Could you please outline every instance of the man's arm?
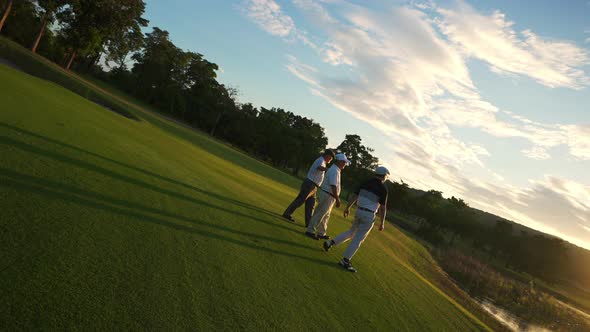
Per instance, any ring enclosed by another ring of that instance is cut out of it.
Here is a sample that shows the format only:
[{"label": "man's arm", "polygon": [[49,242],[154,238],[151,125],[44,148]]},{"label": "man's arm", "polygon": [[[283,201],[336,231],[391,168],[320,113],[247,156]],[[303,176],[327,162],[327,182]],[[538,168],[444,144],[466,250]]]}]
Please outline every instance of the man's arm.
[{"label": "man's arm", "polygon": [[337,188],[335,185],[331,185],[330,188],[331,188],[332,196],[336,199],[336,203],[335,203],[337,208],[339,208],[341,204],[340,199],[338,195]]},{"label": "man's arm", "polygon": [[353,193],[351,198],[349,201],[349,202],[344,211],[344,217],[346,217],[348,216],[350,211],[349,210],[352,205],[356,203],[358,199],[358,195],[355,193]]},{"label": "man's arm", "polygon": [[380,218],[379,232],[380,230],[381,232],[384,228],[384,223],[386,215],[386,205],[384,204],[380,204],[378,214]]},{"label": "man's arm", "polygon": [[318,166],[317,169],[318,170],[325,172],[328,168],[323,166]]}]

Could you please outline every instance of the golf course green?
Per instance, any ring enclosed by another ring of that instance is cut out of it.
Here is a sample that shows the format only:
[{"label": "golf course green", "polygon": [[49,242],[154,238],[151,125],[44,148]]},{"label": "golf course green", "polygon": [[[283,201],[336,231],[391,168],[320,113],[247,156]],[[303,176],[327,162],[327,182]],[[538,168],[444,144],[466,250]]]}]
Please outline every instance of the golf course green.
[{"label": "golf course green", "polygon": [[[326,254],[319,243],[303,236],[303,208],[294,215],[298,223],[290,224],[278,216],[296,195],[300,181],[205,135],[147,111],[132,110],[134,117],[123,116],[62,87],[0,64],[0,263],[0,329],[7,330],[289,330],[475,331],[490,330],[489,320],[451,285],[425,248],[389,223],[383,233],[374,229],[353,261],[359,273],[349,273],[337,265],[344,248],[339,246]],[[334,235],[346,229],[353,218],[343,219],[342,208],[334,210],[328,233]]]}]

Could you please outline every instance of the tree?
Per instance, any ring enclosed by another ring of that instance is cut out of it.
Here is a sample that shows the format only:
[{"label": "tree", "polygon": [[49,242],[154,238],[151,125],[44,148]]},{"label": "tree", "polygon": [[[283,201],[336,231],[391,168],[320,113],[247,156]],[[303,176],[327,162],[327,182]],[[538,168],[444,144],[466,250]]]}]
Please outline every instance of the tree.
[{"label": "tree", "polygon": [[37,0],[37,6],[42,9],[44,13],[41,20],[41,24],[36,37],[31,47],[32,52],[36,53],[39,43],[44,33],[48,23],[52,23],[55,18],[55,14],[68,3],[68,0]]},{"label": "tree", "polygon": [[[66,45],[68,45],[68,53],[65,68],[69,70],[77,55],[85,55],[98,48],[102,41],[99,28],[100,22],[97,22],[97,18],[101,16],[95,8],[93,8],[91,0],[72,0],[72,4],[63,11],[59,13],[58,17],[62,25],[60,33]],[[103,7],[103,0],[97,0],[98,7]]]},{"label": "tree", "polygon": [[408,200],[410,199],[409,194],[409,185],[402,180],[399,182],[393,181],[387,182],[389,200],[388,207],[399,211],[408,212]]},{"label": "tree", "polygon": [[288,124],[291,130],[292,135],[291,140],[294,142],[291,147],[292,151],[287,160],[288,166],[292,171],[294,175],[298,174],[301,168],[305,168],[309,166],[310,161],[314,160],[326,147],[328,141],[323,128],[311,119],[290,113],[289,123]]},{"label": "tree", "polygon": [[60,15],[60,20],[63,26],[62,31],[66,41],[70,48],[70,56],[66,66],[68,70],[77,55],[88,57],[92,59],[91,64],[97,61],[104,50],[106,44],[124,37],[125,31],[141,29],[138,27],[147,25],[147,21],[141,17],[145,9],[145,3],[141,0],[71,0],[71,4]]},{"label": "tree", "polygon": [[202,54],[190,52],[190,59],[186,74],[187,81],[186,82],[186,87],[198,93],[199,90],[211,88],[216,83],[214,83],[217,76],[216,72],[219,68],[216,64],[208,61],[204,58]]},{"label": "tree", "polygon": [[435,216],[437,208],[440,208],[443,203],[444,199],[441,191],[429,190],[420,197],[421,205],[425,215],[427,218],[431,217],[431,218]]},{"label": "tree", "polygon": [[496,257],[498,253],[503,251],[507,248],[513,232],[513,228],[512,224],[506,221],[502,220],[497,220],[492,230],[492,235],[490,238],[491,249],[492,247],[491,253],[492,257]]},{"label": "tree", "polygon": [[2,31],[4,24],[10,13],[14,0],[8,0],[8,4],[7,2],[6,7],[4,10],[4,12],[1,19],[0,20],[0,31]]},{"label": "tree", "polygon": [[107,46],[107,56],[106,58],[107,62],[114,62],[117,66],[117,70],[127,70],[126,62],[129,55],[130,54],[139,50],[144,46],[144,36],[140,29],[133,27],[127,31],[123,31],[120,35],[110,40]]},{"label": "tree", "polygon": [[448,204],[444,207],[442,225],[452,232],[452,236],[449,242],[450,247],[453,245],[457,235],[463,237],[471,234],[473,230],[472,225],[474,224],[469,210],[468,209],[468,204],[459,198],[453,196],[447,200]]},{"label": "tree", "polygon": [[157,27],[154,27],[152,32],[147,34],[144,39],[144,48],[138,53],[134,54],[132,58],[136,61],[132,70],[135,77],[136,85],[136,93],[141,97],[146,98],[148,102],[156,104],[160,102],[162,96],[168,88],[174,85],[174,73],[178,74],[181,70],[178,68],[184,64],[179,62],[189,60],[183,57],[183,52],[170,41],[168,32]]},{"label": "tree", "polygon": [[373,149],[362,145],[362,140],[359,135],[351,134],[350,135],[346,134],[344,141],[336,148],[346,154],[348,158],[351,162],[351,167],[354,168],[366,169],[371,171],[378,165],[378,159],[371,154],[375,151]]},{"label": "tree", "polygon": [[347,176],[342,178],[342,185],[346,188],[352,189],[359,185],[361,181],[365,180],[372,175],[374,170],[378,163],[378,159],[372,155],[373,149],[367,147],[362,144],[362,140],[359,135],[351,134],[347,134],[341,144],[335,148],[345,154],[351,162],[351,166],[347,168]]},{"label": "tree", "polygon": [[148,20],[141,17],[145,10],[145,5],[143,1],[138,0],[126,1],[127,5],[121,10],[117,11],[118,17],[114,26],[122,26],[121,29],[114,28],[109,30],[106,34],[106,43],[107,61],[113,61],[121,68],[126,67],[125,63],[128,55],[139,50],[144,44],[144,36],[140,28],[147,26]]},{"label": "tree", "polygon": [[211,130],[210,135],[215,137],[215,132],[220,123],[226,111],[236,110],[237,99],[239,95],[239,90],[235,87],[226,87],[223,85],[219,85],[219,95],[220,97],[218,101],[219,108],[217,117]]},{"label": "tree", "polygon": [[34,34],[34,27],[38,25],[39,18],[38,18],[34,3],[27,0],[22,0],[20,1],[16,1],[12,4],[8,14],[8,16],[3,27],[2,34],[14,41],[22,45],[28,45],[30,41],[30,36]]}]

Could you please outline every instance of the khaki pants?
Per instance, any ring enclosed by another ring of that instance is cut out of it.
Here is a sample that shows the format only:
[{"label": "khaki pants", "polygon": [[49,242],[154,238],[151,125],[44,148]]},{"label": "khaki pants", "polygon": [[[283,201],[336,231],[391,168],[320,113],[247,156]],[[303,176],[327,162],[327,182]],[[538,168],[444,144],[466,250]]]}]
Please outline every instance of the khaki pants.
[{"label": "khaki pants", "polygon": [[340,234],[333,239],[335,246],[351,239],[351,241],[344,253],[343,257],[344,257],[350,260],[355,254],[373,227],[375,216],[373,213],[367,211],[357,210],[355,216],[355,218],[350,229]]},{"label": "khaki pants", "polygon": [[315,234],[317,229],[317,234],[321,236],[326,235],[329,217],[332,209],[336,201],[334,197],[327,193],[321,190],[320,189],[318,193],[319,201],[317,206],[315,209],[314,213],[306,230],[306,232],[313,233]]}]

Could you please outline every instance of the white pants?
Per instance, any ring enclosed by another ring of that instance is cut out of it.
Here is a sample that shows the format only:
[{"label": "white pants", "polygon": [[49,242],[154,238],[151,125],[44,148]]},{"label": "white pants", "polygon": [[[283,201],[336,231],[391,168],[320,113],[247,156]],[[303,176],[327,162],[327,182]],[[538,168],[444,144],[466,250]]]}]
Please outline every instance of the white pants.
[{"label": "white pants", "polygon": [[373,227],[375,217],[374,213],[366,211],[356,210],[355,218],[350,229],[340,234],[333,239],[335,246],[351,239],[351,241],[344,253],[343,257],[344,257],[350,260],[355,254]]},{"label": "white pants", "polygon": [[328,221],[330,216],[331,211],[336,201],[334,197],[327,193],[319,189],[318,197],[319,201],[315,209],[312,217],[306,230],[306,232],[312,233],[316,234],[316,228],[319,236],[326,235],[328,225]]}]

